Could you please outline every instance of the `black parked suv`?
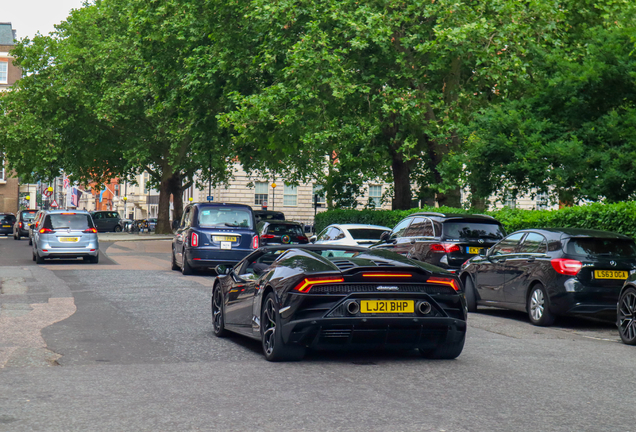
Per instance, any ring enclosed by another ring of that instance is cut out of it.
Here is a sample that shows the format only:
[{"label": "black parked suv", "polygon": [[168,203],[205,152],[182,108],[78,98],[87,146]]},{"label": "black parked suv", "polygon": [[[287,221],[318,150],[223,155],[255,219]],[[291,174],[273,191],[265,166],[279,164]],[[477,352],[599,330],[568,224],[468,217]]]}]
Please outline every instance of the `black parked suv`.
[{"label": "black parked suv", "polygon": [[[563,315],[591,316],[616,321],[617,305],[623,284],[636,270],[636,243],[629,237],[610,232],[571,228],[523,229],[511,234],[488,250],[473,258],[463,266],[460,276],[465,288],[466,301],[469,312],[476,311],[479,305],[503,307],[528,313],[531,322],[536,325],[547,326],[553,323],[556,316]],[[629,315],[630,311],[625,311],[624,315]]]},{"label": "black parked suv", "polygon": [[15,240],[19,240],[23,237],[29,237],[29,225],[34,222],[34,220],[37,210],[31,209],[33,210],[23,210],[19,212],[17,220],[13,227],[13,236]]},{"label": "black parked suv", "polygon": [[16,221],[15,215],[8,213],[0,213],[0,235],[3,234],[6,236],[13,233],[13,227]]},{"label": "black parked suv", "polygon": [[382,234],[381,242],[371,247],[390,250],[414,259],[435,265],[453,272],[457,271],[465,261],[474,256],[478,255],[480,251],[493,245],[504,237],[505,232],[500,222],[489,216],[483,215],[449,214],[426,212],[413,214],[398,223],[393,230]]}]

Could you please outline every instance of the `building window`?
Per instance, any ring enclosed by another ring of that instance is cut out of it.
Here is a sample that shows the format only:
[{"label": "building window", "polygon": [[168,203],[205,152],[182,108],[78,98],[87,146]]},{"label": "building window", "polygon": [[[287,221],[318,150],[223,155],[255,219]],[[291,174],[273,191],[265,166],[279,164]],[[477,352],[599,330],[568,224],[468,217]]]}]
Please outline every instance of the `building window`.
[{"label": "building window", "polygon": [[115,184],[114,187],[115,196],[119,196],[120,195],[120,191],[119,184]]},{"label": "building window", "polygon": [[517,204],[516,199],[510,192],[505,192],[503,205],[508,208],[515,209]]},{"label": "building window", "polygon": [[148,187],[149,175],[148,173],[144,173],[143,176],[143,194],[147,194],[148,192]]},{"label": "building window", "polygon": [[0,84],[8,84],[8,61],[4,60],[0,60]]},{"label": "building window", "polygon": [[325,196],[325,192],[322,186],[314,184],[313,186],[312,197],[312,206],[313,204],[315,195],[318,195],[318,201],[316,201],[320,204],[325,204],[326,200]]},{"label": "building window", "polygon": [[268,201],[268,182],[255,182],[255,194],[254,205],[262,205]]},{"label": "building window", "polygon": [[381,207],[382,201],[382,186],[380,185],[370,185],[369,188],[369,197],[374,203],[376,207]]},{"label": "building window", "polygon": [[544,210],[548,209],[549,203],[548,195],[544,193],[542,193],[536,195],[535,200],[536,209],[539,210]]},{"label": "building window", "polygon": [[0,160],[1,167],[0,172],[0,181],[4,182],[6,180],[5,175],[5,164],[4,160]]},{"label": "building window", "polygon": [[297,204],[297,190],[296,186],[293,186],[285,184],[284,187],[284,194],[283,205],[286,206],[296,206]]}]

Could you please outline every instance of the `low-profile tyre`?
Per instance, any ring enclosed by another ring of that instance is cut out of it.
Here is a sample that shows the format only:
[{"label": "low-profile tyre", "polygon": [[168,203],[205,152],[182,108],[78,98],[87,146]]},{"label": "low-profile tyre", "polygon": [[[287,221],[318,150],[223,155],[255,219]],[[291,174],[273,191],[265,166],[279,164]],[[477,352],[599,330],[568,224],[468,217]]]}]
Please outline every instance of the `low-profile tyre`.
[{"label": "low-profile tyre", "polygon": [[212,316],[213,330],[214,334],[218,337],[223,337],[227,336],[227,330],[225,329],[224,322],[223,295],[219,285],[217,284],[213,289],[212,297],[211,302],[211,310]]},{"label": "low-profile tyre", "polygon": [[470,276],[467,276],[465,284],[465,295],[467,306],[468,312],[477,312],[477,305],[476,298],[475,289],[474,285]]},{"label": "low-profile tyre", "polygon": [[629,345],[636,345],[636,289],[631,287],[624,290],[619,299],[617,314],[617,324],[622,342]]},{"label": "low-profile tyre", "polygon": [[527,310],[529,318],[532,324],[539,326],[551,326],[555,320],[555,316],[549,311],[549,299],[543,284],[537,284],[531,287],[527,302]]},{"label": "low-profile tyre", "polygon": [[182,255],[182,260],[181,271],[183,275],[192,275],[193,273],[193,269],[188,262],[186,254],[186,250],[184,248]]},{"label": "low-profile tyre", "polygon": [[172,248],[171,259],[172,267],[170,268],[174,271],[180,270],[180,268],[177,263],[176,260],[174,248]]},{"label": "low-profile tyre", "polygon": [[115,225],[114,232],[121,232],[122,230],[121,226],[117,225],[116,227]]},{"label": "low-profile tyre", "polygon": [[40,256],[39,255],[36,251],[35,253],[35,260],[37,264],[44,264],[44,258]]},{"label": "low-profile tyre", "polygon": [[271,291],[266,297],[262,307],[261,316],[261,331],[262,347],[266,360],[274,362],[283,361],[297,361],[302,359],[305,354],[305,347],[299,346],[292,346],[284,344],[281,332],[281,321],[275,294]]},{"label": "low-profile tyre", "polygon": [[465,342],[466,334],[464,332],[460,340],[450,343],[445,343],[436,347],[436,348],[429,350],[420,350],[421,355],[425,358],[430,359],[446,359],[448,360],[457,358],[463,350]]}]

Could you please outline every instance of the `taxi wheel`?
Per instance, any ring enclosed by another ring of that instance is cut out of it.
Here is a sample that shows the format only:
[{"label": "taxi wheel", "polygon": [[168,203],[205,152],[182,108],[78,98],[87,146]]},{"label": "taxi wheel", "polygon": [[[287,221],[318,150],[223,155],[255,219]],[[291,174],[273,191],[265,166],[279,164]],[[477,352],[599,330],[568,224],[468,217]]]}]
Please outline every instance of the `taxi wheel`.
[{"label": "taxi wheel", "polygon": [[539,326],[551,326],[555,320],[555,316],[549,311],[549,299],[543,285],[541,284],[537,284],[531,287],[527,302],[527,310],[529,318],[532,324]]},{"label": "taxi wheel", "polygon": [[214,287],[212,296],[211,307],[213,327],[214,334],[218,337],[223,337],[227,336],[227,331],[224,325],[223,302],[223,295],[221,290],[218,284]]},{"label": "taxi wheel", "polygon": [[261,331],[262,347],[266,360],[274,362],[283,361],[297,361],[302,359],[305,354],[305,347],[299,346],[292,346],[284,344],[281,332],[282,326],[274,292],[270,292],[267,296],[264,302],[261,313]]},{"label": "taxi wheel", "polygon": [[429,350],[420,350],[421,355],[425,358],[430,359],[446,359],[448,360],[457,358],[463,350],[465,342],[466,334],[467,333],[463,333],[461,339],[452,343],[445,343],[436,347],[436,348]]},{"label": "taxi wheel", "polygon": [[636,345],[636,289],[630,287],[625,290],[620,297],[618,305],[618,324],[619,332],[622,342],[628,345]]},{"label": "taxi wheel", "polygon": [[465,284],[465,295],[467,306],[468,312],[477,312],[477,305],[474,285],[470,276],[467,276]]},{"label": "taxi wheel", "polygon": [[181,271],[183,275],[191,275],[193,274],[193,270],[189,263],[188,262],[186,254],[186,250],[184,248],[182,255],[182,260]]},{"label": "taxi wheel", "polygon": [[177,263],[176,260],[174,248],[172,248],[172,260],[171,258],[172,263],[172,267],[171,269],[175,271],[178,270],[180,270],[180,268]]}]

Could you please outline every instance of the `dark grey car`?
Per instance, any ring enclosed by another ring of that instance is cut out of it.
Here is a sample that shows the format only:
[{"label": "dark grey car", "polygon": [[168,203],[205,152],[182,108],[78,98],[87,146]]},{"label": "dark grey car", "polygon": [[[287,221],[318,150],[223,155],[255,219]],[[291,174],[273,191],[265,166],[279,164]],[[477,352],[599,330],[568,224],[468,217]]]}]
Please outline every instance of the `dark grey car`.
[{"label": "dark grey car", "polygon": [[99,232],[122,232],[122,224],[121,219],[119,213],[112,211],[97,211],[93,213],[92,212],[92,216],[95,226]]}]

